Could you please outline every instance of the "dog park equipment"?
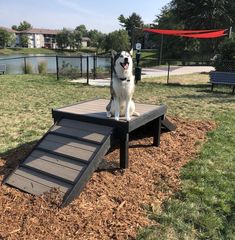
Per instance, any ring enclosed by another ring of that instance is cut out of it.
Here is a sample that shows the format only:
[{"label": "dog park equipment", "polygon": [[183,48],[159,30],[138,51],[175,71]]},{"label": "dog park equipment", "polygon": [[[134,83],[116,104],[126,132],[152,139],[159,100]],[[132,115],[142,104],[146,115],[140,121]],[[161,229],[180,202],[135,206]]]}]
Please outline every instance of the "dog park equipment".
[{"label": "dog park equipment", "polygon": [[233,92],[234,94],[235,90],[235,72],[223,72],[214,71],[210,72],[211,91],[213,91],[214,84],[215,85],[228,85],[233,87],[232,93]]},{"label": "dog park equipment", "polygon": [[175,126],[170,121],[165,118],[167,107],[164,105],[136,104],[136,110],[140,113],[140,117],[132,117],[131,121],[127,121],[122,117],[119,122],[111,118],[107,118],[105,108],[109,101],[104,99],[97,99],[68,106],[52,110],[52,115],[54,119],[54,124],[37,144],[29,154],[9,176],[4,181],[4,183],[29,193],[36,195],[40,195],[56,187],[63,196],[63,200],[62,207],[68,205],[73,199],[79,195],[98,166],[103,157],[113,144],[119,143],[120,147],[120,168],[128,168],[128,153],[129,133],[147,124],[152,124],[153,128],[153,145],[159,146],[160,140],[161,126],[168,130],[174,130]]}]

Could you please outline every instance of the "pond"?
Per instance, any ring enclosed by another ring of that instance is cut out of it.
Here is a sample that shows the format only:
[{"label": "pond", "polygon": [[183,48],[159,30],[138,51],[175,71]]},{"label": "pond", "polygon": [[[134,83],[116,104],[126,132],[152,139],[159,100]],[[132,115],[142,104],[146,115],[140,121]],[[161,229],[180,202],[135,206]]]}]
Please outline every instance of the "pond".
[{"label": "pond", "polygon": [[65,67],[69,68],[73,68],[81,71],[82,72],[86,72],[88,67],[90,73],[94,68],[94,67],[102,69],[108,69],[111,65],[111,61],[110,57],[103,57],[86,54],[77,56],[64,56],[46,55],[42,55],[39,54],[35,55],[18,55],[4,56],[0,56],[0,64],[6,64],[7,68],[6,74],[23,74],[27,65],[31,65],[34,73],[38,73],[38,67],[41,62],[47,66],[47,73],[56,73],[57,69],[57,60],[58,62],[58,69],[61,69]]}]

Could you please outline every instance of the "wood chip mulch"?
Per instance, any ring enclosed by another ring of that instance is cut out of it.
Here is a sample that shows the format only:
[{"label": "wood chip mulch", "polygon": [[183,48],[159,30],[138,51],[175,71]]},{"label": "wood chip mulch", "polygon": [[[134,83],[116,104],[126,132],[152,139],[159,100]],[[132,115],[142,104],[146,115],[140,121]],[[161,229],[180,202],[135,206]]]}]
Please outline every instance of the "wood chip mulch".
[{"label": "wood chip mulch", "polygon": [[[215,123],[208,121],[193,121],[171,118],[172,122],[177,125],[176,131],[161,134],[161,147],[155,147],[151,145],[153,139],[147,131],[143,130],[135,133],[131,138],[129,152],[130,167],[126,170],[121,170],[117,169],[118,165],[119,153],[119,149],[114,149],[107,155],[100,165],[99,170],[95,172],[80,196],[68,206],[62,209],[59,206],[61,199],[56,189],[40,197],[36,197],[4,185],[0,186],[0,239],[87,239],[134,239],[139,228],[151,225],[153,223],[148,219],[146,209],[150,207],[156,212],[158,212],[163,201],[169,199],[180,187],[180,170],[184,165],[195,157],[206,138],[205,133],[215,128]],[[19,159],[23,158],[33,145],[28,145],[15,150],[0,159],[0,180],[18,163]]]}]

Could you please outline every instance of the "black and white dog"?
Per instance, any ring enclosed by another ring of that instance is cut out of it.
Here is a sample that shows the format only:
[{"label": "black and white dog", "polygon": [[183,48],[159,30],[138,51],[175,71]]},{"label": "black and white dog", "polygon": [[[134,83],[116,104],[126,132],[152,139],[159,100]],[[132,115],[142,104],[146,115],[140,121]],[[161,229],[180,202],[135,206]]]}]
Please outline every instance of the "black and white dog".
[{"label": "black and white dog", "polygon": [[132,99],[134,92],[135,86],[135,82],[133,72],[133,63],[132,58],[129,52],[123,51],[119,54],[115,53],[117,52],[112,52],[113,62],[113,75],[111,84],[110,88],[111,94],[111,98],[109,103],[106,107],[107,117],[115,116],[115,120],[119,120],[119,117],[125,117],[127,121],[131,121],[131,116],[140,116],[135,110],[135,105]]}]

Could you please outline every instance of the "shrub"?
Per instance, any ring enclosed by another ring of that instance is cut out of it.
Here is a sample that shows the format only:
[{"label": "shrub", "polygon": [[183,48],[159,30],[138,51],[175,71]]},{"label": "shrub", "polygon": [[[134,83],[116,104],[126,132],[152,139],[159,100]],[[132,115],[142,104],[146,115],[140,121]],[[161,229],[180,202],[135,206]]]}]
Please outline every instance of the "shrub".
[{"label": "shrub", "polygon": [[219,45],[219,54],[221,54],[223,60],[234,60],[235,62],[235,40],[231,39],[228,39],[226,40]]},{"label": "shrub", "polygon": [[22,65],[22,71],[26,74],[32,74],[33,72],[33,67],[31,63],[26,63],[26,65]]},{"label": "shrub", "polygon": [[231,39],[227,39],[219,45],[218,51],[218,55],[217,53],[212,60],[213,62],[214,68],[215,66],[216,71],[231,72],[235,72],[235,40]]},{"label": "shrub", "polygon": [[47,72],[47,62],[46,61],[42,61],[38,63],[38,70],[39,74],[46,74]]},{"label": "shrub", "polygon": [[81,71],[78,67],[74,67],[72,64],[68,63],[67,64],[64,60],[62,63],[62,66],[59,72],[60,75],[68,77],[71,79],[75,79],[79,77],[81,75]]}]

